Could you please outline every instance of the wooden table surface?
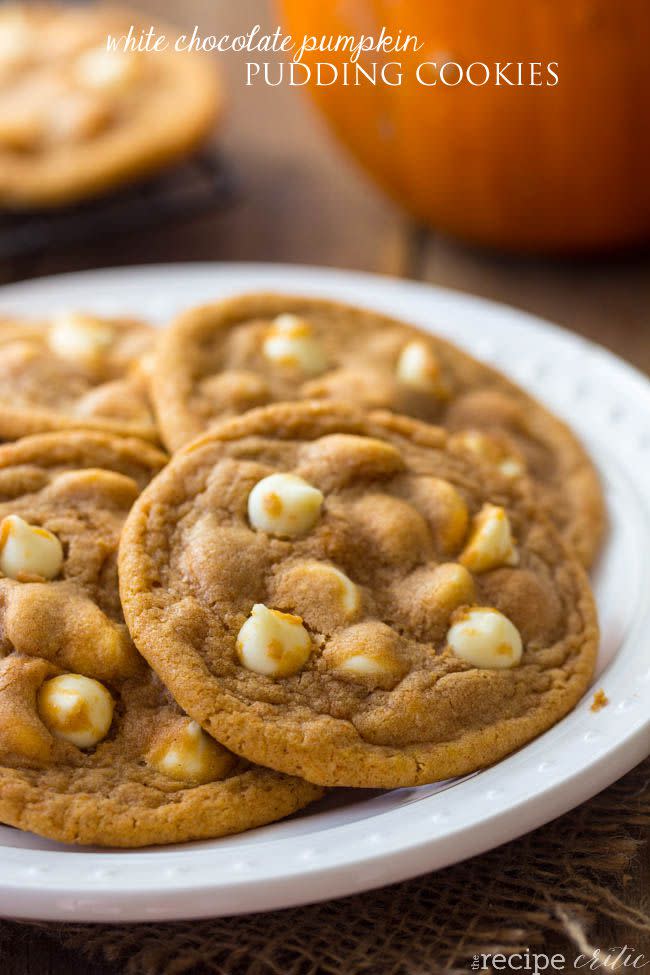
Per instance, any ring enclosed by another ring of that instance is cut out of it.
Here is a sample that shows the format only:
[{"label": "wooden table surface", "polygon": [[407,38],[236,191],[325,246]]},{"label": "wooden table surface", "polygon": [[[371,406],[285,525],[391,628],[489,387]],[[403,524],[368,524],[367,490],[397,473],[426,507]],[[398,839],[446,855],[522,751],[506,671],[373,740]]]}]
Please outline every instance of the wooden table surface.
[{"label": "wooden table surface", "polygon": [[[299,89],[243,87],[243,56],[226,54],[220,61],[228,93],[229,109],[217,138],[238,180],[239,199],[228,213],[201,217],[183,225],[97,241],[78,249],[62,249],[37,259],[25,259],[0,265],[1,283],[42,275],[98,267],[166,261],[217,260],[278,261],[326,265],[398,275],[462,290],[514,305],[562,324],[602,344],[650,374],[650,256],[647,252],[585,263],[564,263],[516,258],[476,251],[420,228],[377,192],[336,144]],[[275,25],[278,16],[264,0],[185,0],[181,7],[171,0],[140,0],[139,6],[157,16],[168,17],[186,28],[198,24],[204,33],[241,33],[256,23]],[[88,964],[55,947],[46,937],[27,928],[0,956],[4,974],[68,975],[68,971],[98,975],[117,970],[113,967]],[[600,932],[605,944],[633,944],[650,959],[650,940],[613,924]],[[647,895],[650,878],[650,860],[647,849],[630,882]]]}]

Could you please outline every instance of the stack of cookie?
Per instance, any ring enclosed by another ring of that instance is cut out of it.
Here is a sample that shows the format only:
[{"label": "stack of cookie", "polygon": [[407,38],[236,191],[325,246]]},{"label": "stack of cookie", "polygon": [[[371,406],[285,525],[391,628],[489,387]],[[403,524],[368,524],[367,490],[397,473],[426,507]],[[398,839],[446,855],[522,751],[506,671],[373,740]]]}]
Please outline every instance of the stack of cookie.
[{"label": "stack of cookie", "polygon": [[585,568],[597,556],[605,521],[599,482],[587,455],[566,426],[506,378],[449,343],[377,313],[313,299],[260,294],[190,310],[159,335],[135,320],[108,321],[77,314],[33,324],[6,322],[0,328],[0,462],[0,821],[67,842],[136,846],[218,836],[274,821],[308,804],[329,787],[395,788],[462,775],[493,763],[547,729],[574,706],[590,685],[597,647],[598,623]]}]

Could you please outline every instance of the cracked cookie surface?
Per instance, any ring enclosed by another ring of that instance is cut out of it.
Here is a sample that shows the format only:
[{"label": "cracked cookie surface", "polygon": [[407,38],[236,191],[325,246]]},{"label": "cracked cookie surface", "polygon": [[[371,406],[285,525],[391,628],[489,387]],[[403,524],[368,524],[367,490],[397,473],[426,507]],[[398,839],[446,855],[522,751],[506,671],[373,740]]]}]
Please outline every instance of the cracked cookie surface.
[{"label": "cracked cookie surface", "polygon": [[322,792],[305,782],[252,766],[224,749],[183,713],[135,649],[124,622],[118,594],[117,549],[123,522],[139,491],[164,464],[166,456],[148,444],[98,433],[64,432],[35,436],[0,448],[0,821],[64,842],[108,846],[141,846],[223,835],[271,822],[304,806]]},{"label": "cracked cookie surface", "polygon": [[101,318],[80,313],[65,313],[49,321],[37,322],[14,320],[0,321],[0,440],[13,440],[22,436],[60,429],[87,428],[157,440],[157,432],[148,394],[146,367],[157,333],[151,326],[137,320]]},{"label": "cracked cookie surface", "polygon": [[598,477],[588,456],[567,426],[503,375],[447,341],[370,310],[312,298],[261,293],[236,298],[187,311],[161,336],[153,385],[153,396],[164,442],[173,451],[217,421],[274,402],[307,399],[346,400],[365,407],[385,409],[438,424],[456,432],[458,446],[495,463],[512,478],[526,472],[539,483],[539,499],[588,567],[600,548],[605,526],[604,506]]},{"label": "cracked cookie surface", "polygon": [[183,708],[226,746],[249,759],[323,785],[386,787],[413,785],[463,774],[494,762],[551,726],[574,706],[591,680],[598,638],[595,609],[586,574],[543,514],[526,478],[510,479],[452,447],[445,430],[385,412],[365,413],[349,406],[311,402],[271,406],[223,423],[179,452],[137,501],[126,523],[120,554],[120,585],[125,615],[134,641]]}]

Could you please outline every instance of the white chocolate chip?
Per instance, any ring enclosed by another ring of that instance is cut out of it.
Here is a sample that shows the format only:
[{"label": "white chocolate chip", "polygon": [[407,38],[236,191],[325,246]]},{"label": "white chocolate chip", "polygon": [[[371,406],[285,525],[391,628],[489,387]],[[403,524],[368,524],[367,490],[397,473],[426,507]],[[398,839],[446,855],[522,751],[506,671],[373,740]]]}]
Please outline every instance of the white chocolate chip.
[{"label": "white chocolate chip", "polygon": [[427,568],[421,570],[425,588],[426,597],[430,615],[435,607],[439,614],[446,614],[447,618],[459,606],[471,604],[475,601],[475,586],[473,578],[466,568],[455,562],[437,564],[432,570]]},{"label": "white chocolate chip", "polygon": [[25,578],[38,577],[50,580],[56,577],[60,571],[64,560],[63,549],[60,541],[52,532],[39,526],[33,526],[17,515],[9,515],[0,522],[0,571],[7,577],[19,580]]},{"label": "white chocolate chip", "polygon": [[508,618],[493,608],[475,607],[464,612],[448,631],[447,642],[454,654],[477,668],[494,669],[510,668],[519,664],[522,654],[522,640],[518,630]]},{"label": "white chocolate chip", "polygon": [[433,393],[440,396],[447,394],[442,380],[439,362],[431,349],[424,342],[412,341],[404,345],[398,360],[396,370],[397,379],[402,383],[419,391]]},{"label": "white chocolate chip", "polygon": [[335,591],[343,611],[342,615],[349,618],[356,614],[360,605],[360,596],[359,589],[345,573],[335,567],[314,561],[302,564],[299,569],[308,579],[316,591],[331,590]]},{"label": "white chocolate chip", "polygon": [[280,365],[296,368],[307,374],[316,374],[322,372],[327,366],[326,356],[320,343],[314,335],[312,327],[307,321],[291,314],[277,316],[266,336],[263,345],[263,354],[270,361]]},{"label": "white chocolate chip", "polygon": [[475,456],[495,466],[503,476],[512,479],[523,476],[526,470],[523,460],[509,453],[503,445],[492,437],[477,430],[467,430],[453,434],[448,441],[451,447],[459,447],[471,453]]},{"label": "white chocolate chip", "polygon": [[285,677],[295,674],[304,667],[312,651],[312,642],[309,634],[302,624],[300,617],[270,609],[262,604],[254,604],[250,616],[240,629],[236,645],[239,658],[243,666],[256,673],[271,677]]},{"label": "white chocolate chip", "polygon": [[512,566],[518,564],[518,554],[514,545],[510,522],[506,511],[501,507],[486,503],[474,518],[470,536],[464,549],[460,556],[459,561],[472,572],[480,573],[502,566]]},{"label": "white chocolate chip", "polygon": [[278,315],[270,326],[272,331],[292,337],[310,336],[314,334],[311,324],[306,320],[294,314],[288,313]]},{"label": "white chocolate chip", "polygon": [[58,316],[54,321],[49,332],[49,345],[53,352],[63,358],[84,362],[92,363],[101,357],[110,347],[114,339],[114,330],[106,323],[86,315],[75,313],[69,313]]},{"label": "white chocolate chip", "polygon": [[81,84],[94,89],[114,89],[126,86],[133,80],[137,72],[136,61],[134,55],[123,51],[108,51],[105,46],[99,46],[80,53],[75,65],[76,78]]},{"label": "white chocolate chip", "polygon": [[391,675],[393,669],[390,661],[384,659],[380,656],[371,656],[366,653],[357,653],[350,656],[340,662],[337,667],[338,670],[344,672],[362,676],[374,677]]},{"label": "white chocolate chip", "polygon": [[428,476],[413,478],[411,485],[415,506],[422,512],[431,527],[437,544],[445,554],[452,554],[461,547],[466,536],[469,519],[469,512],[463,497],[454,485],[444,479]]},{"label": "white chocolate chip", "polygon": [[525,472],[525,468],[522,462],[513,457],[505,457],[496,464],[501,474],[505,477],[512,479],[522,476]]},{"label": "white chocolate chip", "polygon": [[147,763],[161,773],[176,780],[184,782],[206,783],[224,778],[234,766],[236,761],[235,757],[222,746],[204,732],[197,722],[187,719],[161,742],[157,743],[147,756]]},{"label": "white chocolate chip", "polygon": [[328,635],[340,627],[348,624],[358,617],[362,604],[361,591],[344,572],[330,564],[309,559],[292,562],[284,566],[274,574],[269,595],[271,604],[300,615],[312,631]]},{"label": "white chocolate chip", "polygon": [[366,621],[339,631],[329,640],[323,652],[322,660],[328,669],[340,678],[355,683],[360,683],[372,688],[392,689],[403,678],[408,669],[408,665],[399,653],[400,637],[390,626],[378,621]]},{"label": "white chocolate chip", "polygon": [[114,707],[114,701],[106,687],[96,680],[77,674],[64,674],[45,681],[38,693],[38,710],[42,721],[55,737],[73,744],[82,749],[93,747],[107,735],[112,722]]},{"label": "white chocolate chip", "polygon": [[345,616],[353,616],[359,608],[360,598],[358,589],[349,577],[339,569],[335,569],[333,565],[320,565],[316,571],[314,565],[311,570],[315,571],[316,579],[326,577],[329,582],[330,579],[339,584],[341,595],[341,602]]},{"label": "white chocolate chip", "polygon": [[316,523],[319,517],[324,498],[322,492],[295,474],[277,473],[264,478],[253,487],[248,497],[248,515],[251,526],[257,530],[284,537],[293,537],[307,533]]}]

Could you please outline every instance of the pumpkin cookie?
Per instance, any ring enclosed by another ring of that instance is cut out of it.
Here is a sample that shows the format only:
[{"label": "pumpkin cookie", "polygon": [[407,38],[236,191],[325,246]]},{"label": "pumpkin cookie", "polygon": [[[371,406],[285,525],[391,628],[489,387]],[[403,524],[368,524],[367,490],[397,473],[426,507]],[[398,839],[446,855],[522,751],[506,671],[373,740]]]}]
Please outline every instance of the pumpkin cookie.
[{"label": "pumpkin cookie", "polygon": [[455,432],[453,448],[491,461],[513,479],[525,471],[540,484],[539,498],[587,567],[594,561],[606,523],[598,477],[587,455],[568,427],[503,375],[449,343],[373,311],[313,299],[258,293],[185,312],[161,338],[152,393],[164,441],[173,450],[202,432],[214,421],[274,402],[309,398],[352,401],[368,408],[382,408],[443,425]]},{"label": "pumpkin cookie", "polygon": [[0,321],[0,440],[12,440],[25,435],[65,428],[90,428],[156,440],[157,432],[149,400],[146,370],[157,331],[142,322],[126,319],[109,319],[78,313],[65,313],[48,322]]},{"label": "pumpkin cookie", "polygon": [[573,707],[590,683],[599,635],[587,576],[541,511],[526,479],[511,479],[448,446],[451,439],[442,429],[384,412],[365,413],[351,406],[311,403],[278,404],[223,423],[179,452],[137,501],[127,521],[120,550],[120,584],[125,616],[134,640],[181,706],[227,747],[253,761],[327,785],[366,787],[411,786],[466,773],[494,762],[551,726]]},{"label": "pumpkin cookie", "polygon": [[319,795],[320,790],[303,782],[253,767],[232,755],[183,714],[134,648],[123,620],[117,586],[117,547],[122,524],[141,487],[163,466],[166,456],[142,442],[93,433],[65,432],[31,437],[0,449],[0,821],[64,842],[128,847],[223,835],[266,823],[291,813]]},{"label": "pumpkin cookie", "polygon": [[11,208],[57,206],[97,195],[122,183],[150,173],[186,156],[204,139],[213,125],[220,103],[220,92],[205,56],[174,51],[177,29],[157,26],[156,38],[165,35],[168,49],[142,53],[106,50],[109,34],[116,40],[129,34],[139,41],[142,15],[101,5],[4,4],[0,14],[0,205]]}]

